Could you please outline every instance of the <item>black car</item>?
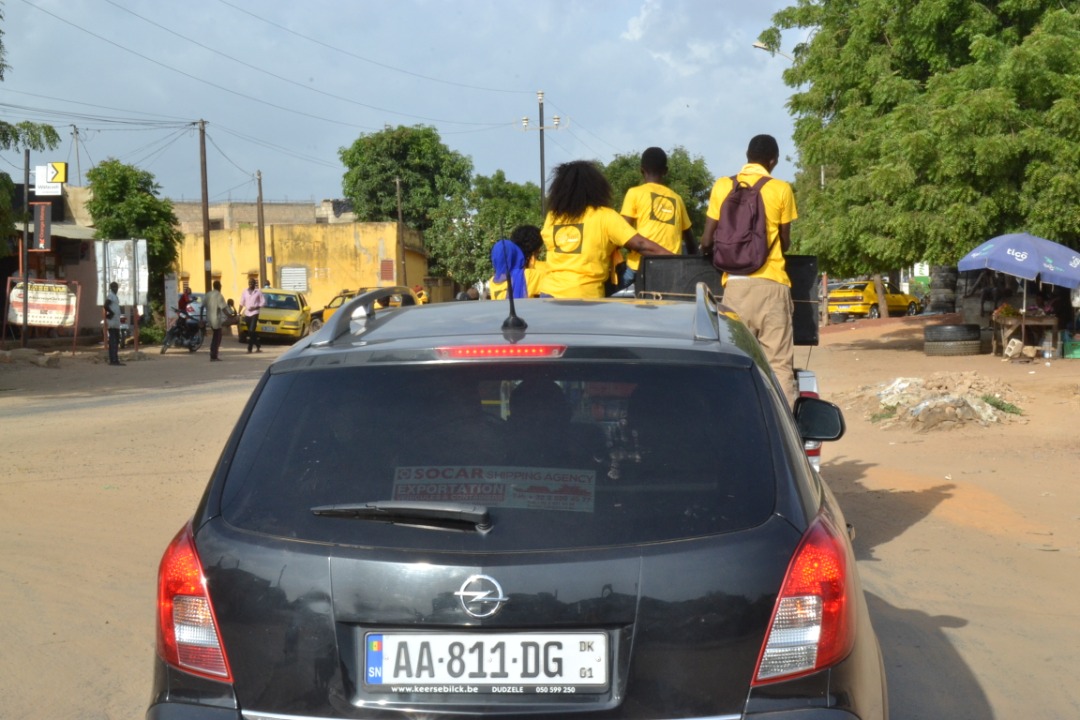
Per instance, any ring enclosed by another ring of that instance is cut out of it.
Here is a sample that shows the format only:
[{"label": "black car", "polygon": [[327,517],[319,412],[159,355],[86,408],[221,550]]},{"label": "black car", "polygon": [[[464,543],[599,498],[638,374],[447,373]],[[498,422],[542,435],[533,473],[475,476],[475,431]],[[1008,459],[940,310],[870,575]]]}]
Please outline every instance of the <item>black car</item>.
[{"label": "black car", "polygon": [[525,715],[569,720],[639,718],[885,718],[887,703],[882,659],[858,578],[847,526],[835,500],[802,451],[804,440],[836,440],[845,431],[839,408],[818,398],[801,398],[790,411],[748,329],[725,314],[701,284],[695,302],[627,300],[519,300],[512,316],[509,302],[449,303],[375,311],[377,301],[404,289],[387,288],[359,295],[269,367],[229,439],[193,518],[168,547],[160,568],[157,654],[149,719],[388,718]]}]

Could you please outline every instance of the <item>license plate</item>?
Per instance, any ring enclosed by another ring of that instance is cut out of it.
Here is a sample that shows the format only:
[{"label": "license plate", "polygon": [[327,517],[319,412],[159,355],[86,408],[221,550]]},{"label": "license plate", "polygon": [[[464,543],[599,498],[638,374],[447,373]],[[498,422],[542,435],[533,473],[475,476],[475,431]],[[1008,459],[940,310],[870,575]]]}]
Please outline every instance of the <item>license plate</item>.
[{"label": "license plate", "polygon": [[844,311],[849,310],[850,305],[839,305],[838,308],[839,311]]},{"label": "license plate", "polygon": [[479,693],[490,694],[567,694],[606,691],[608,680],[608,660],[607,635],[599,632],[579,633],[370,633],[365,636],[363,664],[366,690],[380,692],[445,694]]},{"label": "license plate", "polygon": [[264,325],[260,327],[260,331],[270,333],[276,332],[275,326],[271,325]]}]

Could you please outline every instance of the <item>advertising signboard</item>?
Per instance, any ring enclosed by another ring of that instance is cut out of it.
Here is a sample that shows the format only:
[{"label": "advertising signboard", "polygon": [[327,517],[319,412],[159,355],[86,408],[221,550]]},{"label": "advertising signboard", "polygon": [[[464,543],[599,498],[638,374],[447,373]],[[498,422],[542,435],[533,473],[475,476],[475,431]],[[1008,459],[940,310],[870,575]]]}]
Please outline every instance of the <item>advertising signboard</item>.
[{"label": "advertising signboard", "polygon": [[[38,327],[74,327],[77,315],[77,296],[68,285],[62,283],[40,282],[31,282],[28,295],[26,325]],[[18,282],[12,287],[8,307],[8,322],[15,325],[23,325],[24,296],[26,292],[24,283]]]}]

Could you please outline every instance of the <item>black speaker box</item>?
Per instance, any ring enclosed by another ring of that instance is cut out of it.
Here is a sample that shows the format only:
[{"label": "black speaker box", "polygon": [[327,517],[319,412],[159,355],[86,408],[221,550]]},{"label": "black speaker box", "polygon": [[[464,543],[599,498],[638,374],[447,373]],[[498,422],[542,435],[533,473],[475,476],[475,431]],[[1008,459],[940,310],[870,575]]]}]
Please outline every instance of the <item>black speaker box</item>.
[{"label": "black speaker box", "polygon": [[[693,299],[698,282],[704,282],[716,297],[722,299],[721,273],[714,268],[709,258],[698,256],[681,256],[643,256],[635,284],[635,290],[639,295],[643,293],[669,298]],[[816,256],[786,255],[786,269],[792,284],[792,297],[794,302],[793,331],[794,344],[802,346],[817,345],[819,341],[819,312],[820,288]]]}]

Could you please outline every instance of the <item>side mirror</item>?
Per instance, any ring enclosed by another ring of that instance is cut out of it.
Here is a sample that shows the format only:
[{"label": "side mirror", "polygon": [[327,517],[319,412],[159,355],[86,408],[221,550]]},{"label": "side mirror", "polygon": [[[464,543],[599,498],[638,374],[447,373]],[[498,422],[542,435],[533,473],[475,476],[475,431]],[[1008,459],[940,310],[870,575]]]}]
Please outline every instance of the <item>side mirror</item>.
[{"label": "side mirror", "polygon": [[798,397],[795,403],[793,412],[800,435],[803,440],[826,441],[832,441],[840,439],[845,433],[846,427],[841,410],[837,405],[827,401],[811,397]]}]

